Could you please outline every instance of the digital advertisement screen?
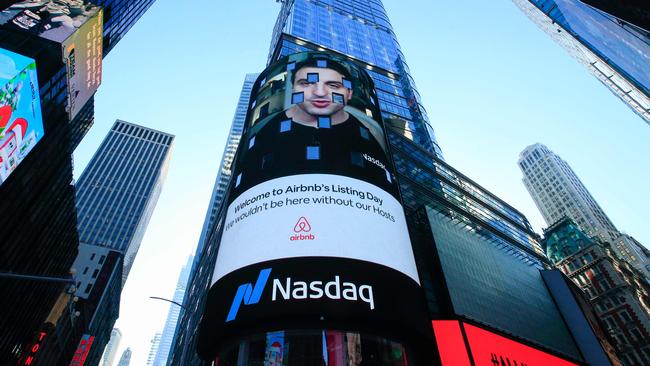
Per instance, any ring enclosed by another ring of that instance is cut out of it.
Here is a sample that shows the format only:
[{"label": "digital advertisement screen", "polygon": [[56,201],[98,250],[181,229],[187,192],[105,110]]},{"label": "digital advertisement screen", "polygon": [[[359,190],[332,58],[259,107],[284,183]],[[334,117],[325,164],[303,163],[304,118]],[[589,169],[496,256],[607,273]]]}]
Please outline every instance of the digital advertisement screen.
[{"label": "digital advertisement screen", "polygon": [[[578,366],[578,364],[568,361],[543,351],[479,327],[455,320],[437,320],[432,322],[442,366],[462,366],[466,365],[485,366],[517,365],[522,366]],[[470,364],[470,355],[474,362]]]},{"label": "digital advertisement screen", "polygon": [[0,185],[7,179],[43,136],[44,132],[35,60],[0,48]]},{"label": "digital advertisement screen", "polygon": [[101,83],[102,71],[103,41],[103,11],[99,10],[94,16],[88,20],[74,33],[62,43],[63,56],[63,60],[67,68],[67,73],[69,97],[69,110],[70,118],[73,119],[77,115],[79,111],[94,94]]},{"label": "digital advertisement screen", "polygon": [[63,55],[63,61],[66,65],[67,71],[69,98],[69,114],[71,119],[75,117],[83,106],[96,91],[101,82],[103,29],[103,13],[101,8],[87,1],[78,0],[72,1],[59,1],[51,0],[35,1],[29,0],[16,3],[0,11],[0,23],[5,27],[37,36],[61,44]]},{"label": "digital advertisement screen", "polygon": [[[260,75],[252,92],[245,128],[233,166],[233,176],[227,201],[227,210],[205,317],[206,338],[224,337],[229,333],[272,322],[287,326],[291,323],[304,325],[320,319],[381,328],[417,328],[419,316],[425,313],[419,280],[393,165],[390,156],[373,83],[366,71],[347,59],[323,52],[308,52],[288,56],[271,65]],[[410,301],[410,310],[403,306],[403,301]]]},{"label": "digital advertisement screen", "polygon": [[83,366],[94,341],[95,337],[88,334],[84,334],[81,339],[79,343],[78,347],[71,361],[70,366]]}]

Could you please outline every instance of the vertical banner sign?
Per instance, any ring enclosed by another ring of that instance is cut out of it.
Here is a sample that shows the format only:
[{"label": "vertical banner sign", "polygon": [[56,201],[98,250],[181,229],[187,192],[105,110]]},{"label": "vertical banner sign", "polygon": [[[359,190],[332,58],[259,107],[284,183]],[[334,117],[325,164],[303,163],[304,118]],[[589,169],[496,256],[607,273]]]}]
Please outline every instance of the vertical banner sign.
[{"label": "vertical banner sign", "polygon": [[48,0],[35,1],[27,0],[18,2],[0,12],[0,25],[37,36],[61,44],[63,61],[67,68],[67,78],[69,97],[68,112],[72,120],[83,106],[97,90],[101,82],[103,26],[103,10],[87,0],[62,1]]},{"label": "vertical banner sign", "polygon": [[44,134],[38,82],[35,60],[0,48],[0,186],[29,153]]},{"label": "vertical banner sign", "polygon": [[92,345],[95,337],[87,334],[84,334],[81,339],[79,343],[78,347],[71,361],[70,366],[83,366],[85,362]]},{"label": "vertical banner sign", "polygon": [[208,359],[212,359],[221,342],[232,335],[269,329],[329,327],[359,329],[396,336],[400,334],[416,334],[427,326],[415,262],[373,83],[367,72],[346,59],[322,52],[308,52],[288,56],[269,66],[259,77],[253,89],[246,124],[233,167],[233,177],[227,201],[227,210],[207,307],[202,324],[199,351]]}]

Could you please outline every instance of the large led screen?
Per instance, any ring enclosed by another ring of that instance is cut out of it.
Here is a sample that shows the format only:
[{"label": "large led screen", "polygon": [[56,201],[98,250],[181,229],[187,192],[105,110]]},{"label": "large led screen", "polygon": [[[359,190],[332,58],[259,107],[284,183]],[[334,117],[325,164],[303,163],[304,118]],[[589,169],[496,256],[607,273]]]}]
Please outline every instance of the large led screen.
[{"label": "large led screen", "polygon": [[38,82],[35,60],[0,48],[0,185],[3,183],[29,153],[44,134]]},{"label": "large led screen", "polygon": [[37,1],[29,0],[15,3],[0,12],[0,22],[4,27],[31,34],[61,44],[63,61],[67,68],[67,76],[69,97],[68,102],[68,110],[71,119],[75,117],[83,106],[97,90],[101,82],[103,29],[103,13],[101,8],[87,1],[81,0],[49,0]]},{"label": "large led screen", "polygon": [[319,52],[295,54],[284,58],[268,67],[260,76],[253,90],[245,128],[233,167],[233,176],[227,201],[227,210],[203,327],[207,339],[217,339],[242,330],[273,324],[277,326],[335,324],[381,330],[402,328],[416,334],[424,304],[400,196],[372,81],[366,72],[346,59]]}]

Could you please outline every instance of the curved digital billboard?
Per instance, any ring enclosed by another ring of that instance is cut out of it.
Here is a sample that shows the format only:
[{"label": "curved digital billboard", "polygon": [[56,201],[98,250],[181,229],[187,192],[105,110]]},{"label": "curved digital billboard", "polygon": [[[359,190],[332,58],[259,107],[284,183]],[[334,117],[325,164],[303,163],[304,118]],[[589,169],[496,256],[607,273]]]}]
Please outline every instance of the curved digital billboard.
[{"label": "curved digital billboard", "polygon": [[427,324],[422,293],[398,188],[372,80],[365,71],[346,59],[321,52],[309,52],[288,56],[269,66],[259,77],[253,90],[245,127],[233,167],[233,176],[227,200],[227,210],[206,310],[202,321],[199,351],[203,357],[212,358],[219,346],[234,336],[257,331],[294,328],[322,328],[356,330],[399,337],[427,334]]}]

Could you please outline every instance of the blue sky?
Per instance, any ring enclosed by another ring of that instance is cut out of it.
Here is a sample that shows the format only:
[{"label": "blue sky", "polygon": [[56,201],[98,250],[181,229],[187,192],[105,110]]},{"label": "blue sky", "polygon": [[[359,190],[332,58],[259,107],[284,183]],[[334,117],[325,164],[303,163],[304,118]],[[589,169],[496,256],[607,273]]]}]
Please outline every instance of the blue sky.
[{"label": "blue sky", "polygon": [[[538,232],[546,225],[523,185],[516,161],[521,149],[538,141],[545,144],[569,163],[615,225],[647,245],[650,241],[646,210],[650,203],[647,185],[650,180],[650,127],[523,15],[511,1],[479,1],[461,0],[450,2],[384,0],[385,5],[447,162],[525,214]],[[132,347],[134,365],[145,364],[151,338],[163,328],[169,304],[153,300],[149,296],[172,297],[180,269],[195,248],[244,76],[264,69],[279,4],[271,0],[250,0],[245,2],[196,0],[188,7],[171,0],[158,0],[104,61],[103,81],[95,100],[95,124],[75,153],[75,174],[77,178],[117,117],[177,135],[168,178],[123,293],[119,324],[125,336],[121,348]]]}]

